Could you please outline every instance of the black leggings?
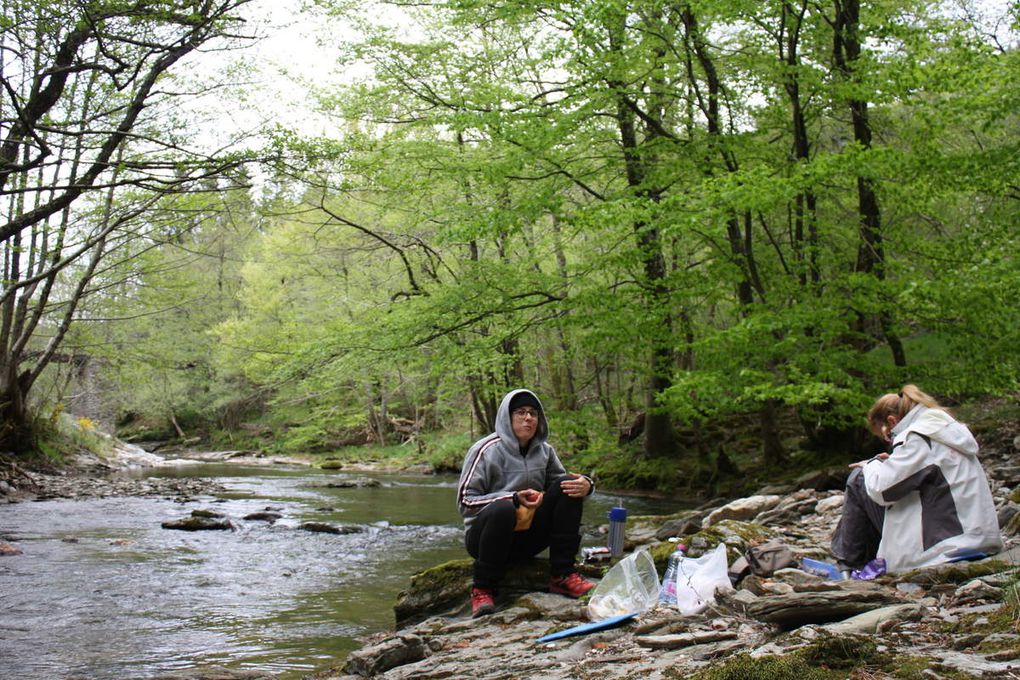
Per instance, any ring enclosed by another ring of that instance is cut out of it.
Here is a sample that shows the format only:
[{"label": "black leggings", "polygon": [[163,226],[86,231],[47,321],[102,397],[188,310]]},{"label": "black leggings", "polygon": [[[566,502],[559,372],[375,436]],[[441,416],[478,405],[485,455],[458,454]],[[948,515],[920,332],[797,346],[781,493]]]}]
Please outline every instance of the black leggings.
[{"label": "black leggings", "polygon": [[831,552],[838,561],[840,568],[860,568],[875,558],[881,540],[885,509],[868,496],[864,484],[863,474],[861,468],[855,468],[849,476],[846,487],[842,514],[831,539]]},{"label": "black leggings", "polygon": [[551,575],[564,576],[574,571],[575,560],[580,543],[579,532],[584,499],[565,496],[559,482],[568,477],[559,477],[546,487],[542,504],[537,509],[530,528],[525,531],[515,532],[516,514],[513,503],[509,500],[495,501],[486,506],[472,522],[465,536],[465,543],[468,553],[475,559],[473,580],[476,587],[495,588],[503,578],[508,564],[532,557],[548,547]]}]

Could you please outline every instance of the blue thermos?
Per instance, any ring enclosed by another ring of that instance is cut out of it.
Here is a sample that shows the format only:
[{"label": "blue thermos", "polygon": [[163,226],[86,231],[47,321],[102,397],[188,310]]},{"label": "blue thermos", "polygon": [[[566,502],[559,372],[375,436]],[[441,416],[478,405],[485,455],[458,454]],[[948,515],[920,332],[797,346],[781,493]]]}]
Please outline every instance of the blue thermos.
[{"label": "blue thermos", "polygon": [[623,552],[625,535],[625,527],[627,515],[626,509],[621,507],[612,507],[608,513],[609,523],[608,545],[611,556],[616,557],[620,556]]}]

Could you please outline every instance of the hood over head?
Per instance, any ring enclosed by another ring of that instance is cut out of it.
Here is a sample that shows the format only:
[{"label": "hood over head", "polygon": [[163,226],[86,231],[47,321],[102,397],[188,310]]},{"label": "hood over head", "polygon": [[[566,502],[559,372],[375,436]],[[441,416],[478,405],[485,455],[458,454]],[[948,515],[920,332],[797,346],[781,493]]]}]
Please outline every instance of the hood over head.
[{"label": "hood over head", "polygon": [[502,400],[498,408],[495,421],[495,427],[496,433],[504,443],[515,449],[520,446],[513,430],[510,403],[514,402],[515,408],[528,405],[536,407],[539,413],[538,422],[535,434],[530,443],[529,448],[536,443],[546,442],[548,434],[548,427],[544,409],[538,397],[530,390],[522,389],[516,389],[506,394]]}]

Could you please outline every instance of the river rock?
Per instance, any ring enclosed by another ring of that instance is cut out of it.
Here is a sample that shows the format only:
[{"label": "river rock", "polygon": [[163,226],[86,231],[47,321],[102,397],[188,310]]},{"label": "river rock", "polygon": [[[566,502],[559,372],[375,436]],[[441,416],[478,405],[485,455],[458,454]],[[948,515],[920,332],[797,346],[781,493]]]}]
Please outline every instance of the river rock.
[{"label": "river rock", "polygon": [[218,513],[206,510],[193,510],[191,516],[161,523],[163,529],[190,531],[219,530],[232,530],[236,528],[232,522]]},{"label": "river rock", "polygon": [[260,511],[258,512],[250,513],[243,518],[248,521],[267,521],[271,523],[283,517],[282,513],[271,511]]},{"label": "river rock", "polygon": [[925,609],[923,605],[912,603],[883,607],[859,614],[838,622],[825,625],[823,629],[835,635],[876,633],[883,626],[892,621],[916,620],[921,617]]},{"label": "river rock", "polygon": [[951,606],[960,606],[977,602],[984,600],[999,601],[1003,600],[1003,590],[987,583],[980,579],[975,579],[959,587],[953,594],[950,602]]},{"label": "river rock", "polygon": [[425,658],[428,652],[428,648],[419,636],[412,634],[402,634],[376,644],[351,653],[348,657],[343,672],[364,677],[372,677],[399,666],[419,661]]},{"label": "river rock", "polygon": [[[397,627],[402,628],[439,614],[462,613],[468,608],[472,579],[473,559],[459,559],[441,564],[414,575],[408,588],[400,593],[394,611]],[[549,582],[548,560],[536,558],[511,566],[501,584],[501,594],[496,606],[501,606],[508,598],[522,593],[547,590]]]},{"label": "river rock", "polygon": [[707,643],[738,638],[738,633],[734,631],[722,630],[724,631],[703,631],[690,633],[636,637],[635,640],[638,645],[651,649],[677,649]]},{"label": "river rock", "polygon": [[779,625],[783,628],[790,629],[808,624],[827,623],[841,620],[885,606],[906,603],[903,599],[888,590],[878,587],[870,588],[850,587],[824,591],[792,592],[787,594],[762,596],[747,606],[747,615],[758,620]]},{"label": "river rock", "polygon": [[779,504],[774,508],[761,513],[755,517],[755,522],[766,526],[785,525],[795,522],[802,516],[814,511],[817,504],[817,500],[814,495],[810,493],[809,497],[800,499],[792,498]]},{"label": "river rock", "polygon": [[276,674],[266,671],[235,669],[230,669],[219,666],[191,669],[152,676],[151,680],[273,680],[277,678]]},{"label": "river rock", "polygon": [[343,535],[363,532],[365,530],[361,527],[352,525],[342,525],[338,526],[322,522],[304,522],[297,528],[307,531],[317,533],[325,533]]},{"label": "river rock", "polygon": [[660,541],[664,541],[669,538],[691,534],[695,533],[701,529],[705,513],[695,511],[691,511],[687,516],[671,519],[661,525],[655,534],[655,538]]},{"label": "river rock", "polygon": [[18,548],[10,543],[0,542],[0,556],[9,556],[20,555],[24,553]]},{"label": "river rock", "polygon": [[798,489],[811,489],[817,491],[842,490],[845,486],[850,471],[844,466],[838,467],[831,467],[807,473],[796,479],[795,484]]},{"label": "river rock", "polygon": [[382,482],[377,479],[362,477],[356,478],[342,479],[328,482],[322,485],[323,488],[336,488],[340,489],[355,488],[372,488],[382,486]]},{"label": "river rock", "polygon": [[703,521],[702,528],[708,528],[726,519],[741,520],[748,520],[776,506],[782,501],[782,497],[778,495],[757,495],[735,500],[711,512]]},{"label": "river rock", "polygon": [[823,514],[835,511],[841,509],[844,503],[845,498],[843,493],[839,493],[819,500],[816,504],[814,510],[815,514]]},{"label": "river rock", "polygon": [[1012,518],[1020,512],[1020,505],[1010,501],[1006,501],[998,510],[997,515],[998,523],[1000,527],[1006,527]]},{"label": "river rock", "polygon": [[1002,535],[1006,537],[1012,537],[1020,535],[1020,513],[1018,513],[1013,515],[1001,531]]}]

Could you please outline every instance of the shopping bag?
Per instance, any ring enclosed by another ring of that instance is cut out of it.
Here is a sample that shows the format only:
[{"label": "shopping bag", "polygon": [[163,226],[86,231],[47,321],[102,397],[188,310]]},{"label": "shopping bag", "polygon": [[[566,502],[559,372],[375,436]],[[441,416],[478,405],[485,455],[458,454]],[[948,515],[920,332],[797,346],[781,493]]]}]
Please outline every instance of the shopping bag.
[{"label": "shopping bag", "polygon": [[696,558],[684,556],[680,558],[677,571],[677,605],[683,615],[695,615],[705,610],[714,600],[715,592],[720,591],[724,592],[734,590],[728,575],[726,545],[721,543],[713,551]]},{"label": "shopping bag", "polygon": [[613,617],[645,612],[657,604],[660,588],[659,579],[653,559],[646,549],[639,549],[622,559],[610,569],[592,592],[587,609],[589,617],[593,622]]}]

